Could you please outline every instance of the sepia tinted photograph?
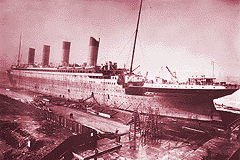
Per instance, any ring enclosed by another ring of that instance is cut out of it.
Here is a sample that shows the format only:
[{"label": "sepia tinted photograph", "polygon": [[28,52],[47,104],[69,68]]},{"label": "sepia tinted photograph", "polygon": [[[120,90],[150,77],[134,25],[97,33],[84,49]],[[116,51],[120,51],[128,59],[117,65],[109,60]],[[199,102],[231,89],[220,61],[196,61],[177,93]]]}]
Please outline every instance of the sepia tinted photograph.
[{"label": "sepia tinted photograph", "polygon": [[240,160],[240,154],[240,5],[240,0],[0,0],[0,142],[0,159],[9,160],[139,160]]}]

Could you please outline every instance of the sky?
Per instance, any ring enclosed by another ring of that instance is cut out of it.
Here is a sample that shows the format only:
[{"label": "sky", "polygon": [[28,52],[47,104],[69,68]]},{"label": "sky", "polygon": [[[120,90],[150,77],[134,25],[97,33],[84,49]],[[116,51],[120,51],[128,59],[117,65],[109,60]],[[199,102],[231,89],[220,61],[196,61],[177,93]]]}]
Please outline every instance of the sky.
[{"label": "sky", "polygon": [[[63,41],[67,41],[71,42],[70,55],[69,62],[81,64],[86,62],[89,51],[89,38],[93,37],[100,40],[98,59],[98,65],[104,64],[109,61],[117,62],[119,67],[123,67],[130,68],[133,45],[140,3],[140,0],[1,0],[0,5],[1,9],[0,14],[0,69],[4,70],[17,63],[17,59],[20,40],[20,35],[22,35],[21,48],[21,63],[27,63],[28,52],[29,48],[35,48],[35,62],[41,62],[43,53],[43,45],[50,45],[50,62],[57,64],[61,63],[62,57],[62,45]],[[219,77],[219,75],[236,76],[240,76],[240,5],[239,1],[231,0],[143,0],[143,4],[135,53],[133,68],[140,66],[135,72],[145,75],[147,71],[150,77],[159,76],[171,78],[165,66],[168,66],[172,72],[176,72],[178,78],[184,80],[188,77],[205,75]]]}]

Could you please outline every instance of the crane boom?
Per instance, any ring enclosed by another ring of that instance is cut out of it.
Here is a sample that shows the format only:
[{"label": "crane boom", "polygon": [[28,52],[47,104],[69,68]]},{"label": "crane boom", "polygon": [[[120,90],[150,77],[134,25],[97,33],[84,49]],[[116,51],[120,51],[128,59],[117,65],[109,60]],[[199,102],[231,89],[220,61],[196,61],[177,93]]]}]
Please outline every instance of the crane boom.
[{"label": "crane boom", "polygon": [[173,74],[170,69],[166,66],[167,69],[173,78],[176,79],[177,83],[178,81],[176,75]]},{"label": "crane boom", "polygon": [[131,71],[133,72],[140,67],[140,65],[138,66],[134,69]]}]

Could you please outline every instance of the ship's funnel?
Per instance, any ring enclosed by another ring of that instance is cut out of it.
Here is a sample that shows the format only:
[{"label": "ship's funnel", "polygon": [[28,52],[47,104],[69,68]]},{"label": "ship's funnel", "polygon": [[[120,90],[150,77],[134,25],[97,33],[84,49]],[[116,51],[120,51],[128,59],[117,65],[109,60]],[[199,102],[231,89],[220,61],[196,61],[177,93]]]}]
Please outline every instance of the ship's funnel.
[{"label": "ship's funnel", "polygon": [[63,41],[63,56],[62,65],[64,66],[68,66],[69,62],[69,58],[70,48],[71,42],[69,42]]},{"label": "ship's funnel", "polygon": [[28,61],[28,65],[33,65],[34,64],[35,50],[34,48],[29,48]]},{"label": "ship's funnel", "polygon": [[43,57],[42,66],[44,67],[48,65],[49,63],[50,48],[50,46],[46,45],[45,46],[44,44],[43,51]]},{"label": "ship's funnel", "polygon": [[89,55],[87,59],[87,65],[90,66],[96,66],[97,62],[98,52],[99,45],[100,39],[99,40],[99,41],[98,41],[92,37],[90,37],[89,50]]}]

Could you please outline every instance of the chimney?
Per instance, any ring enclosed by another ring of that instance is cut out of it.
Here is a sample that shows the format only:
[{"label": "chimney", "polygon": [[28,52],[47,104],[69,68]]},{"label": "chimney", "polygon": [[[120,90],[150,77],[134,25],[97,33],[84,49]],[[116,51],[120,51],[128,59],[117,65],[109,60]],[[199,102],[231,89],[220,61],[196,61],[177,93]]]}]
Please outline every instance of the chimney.
[{"label": "chimney", "polygon": [[87,58],[87,65],[90,66],[96,66],[97,62],[98,52],[99,45],[100,39],[99,40],[99,41],[98,41],[92,37],[90,37],[89,50],[89,56]]},{"label": "chimney", "polygon": [[33,48],[29,48],[28,61],[28,65],[34,65],[35,49]]},{"label": "chimney", "polygon": [[64,66],[68,66],[69,64],[69,58],[70,48],[71,42],[69,42],[63,41],[63,56],[62,65]]},{"label": "chimney", "polygon": [[49,62],[50,48],[50,46],[46,45],[44,45],[43,50],[43,58],[42,65],[43,67],[48,66]]}]

